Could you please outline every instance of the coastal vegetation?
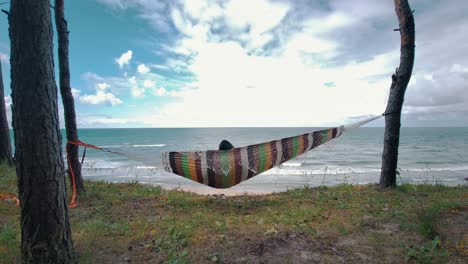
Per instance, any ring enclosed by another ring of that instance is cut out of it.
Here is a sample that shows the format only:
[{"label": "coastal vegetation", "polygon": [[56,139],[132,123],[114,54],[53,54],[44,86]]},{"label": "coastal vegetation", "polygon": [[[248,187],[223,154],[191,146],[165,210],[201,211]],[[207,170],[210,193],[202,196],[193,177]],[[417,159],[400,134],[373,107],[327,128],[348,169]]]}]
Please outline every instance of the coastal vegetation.
[{"label": "coastal vegetation", "polygon": [[[79,263],[94,263],[98,262],[115,263],[127,262],[140,263],[261,263],[287,263],[306,262],[335,263],[344,261],[348,263],[402,263],[464,263],[468,257],[468,247],[465,228],[468,215],[468,186],[448,187],[437,185],[404,185],[389,189],[382,189],[374,185],[341,185],[334,187],[302,188],[272,195],[227,197],[223,196],[203,196],[175,190],[168,191],[152,186],[136,183],[109,183],[88,181],[87,191],[79,200],[80,206],[69,210],[73,240]],[[0,263],[19,263],[21,259],[19,209],[13,200],[6,201],[0,202]],[[2,164],[0,182],[0,193],[16,193],[15,169]]]}]

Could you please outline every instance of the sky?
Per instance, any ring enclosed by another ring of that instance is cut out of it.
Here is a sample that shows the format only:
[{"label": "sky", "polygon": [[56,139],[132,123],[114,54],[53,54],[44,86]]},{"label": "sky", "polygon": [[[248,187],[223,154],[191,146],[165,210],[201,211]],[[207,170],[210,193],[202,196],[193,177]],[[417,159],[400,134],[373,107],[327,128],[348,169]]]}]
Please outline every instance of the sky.
[{"label": "sky", "polygon": [[[385,110],[392,75],[399,64],[400,39],[393,1],[357,0],[350,1],[334,0],[327,1],[317,0],[183,0],[165,1],[143,0],[68,0],[65,10],[70,32],[70,54],[71,78],[79,128],[120,127],[273,127],[333,126],[348,123],[366,116],[380,114]],[[468,122],[468,33],[468,0],[439,1],[433,0],[409,0],[411,7],[415,10],[416,36],[416,54],[414,70],[405,98],[402,120],[403,126],[466,126]],[[9,48],[7,17],[2,14],[0,18],[0,50],[9,120],[11,115]],[[382,127],[383,119],[370,124]],[[63,128],[63,113],[60,107],[61,124]]]}]

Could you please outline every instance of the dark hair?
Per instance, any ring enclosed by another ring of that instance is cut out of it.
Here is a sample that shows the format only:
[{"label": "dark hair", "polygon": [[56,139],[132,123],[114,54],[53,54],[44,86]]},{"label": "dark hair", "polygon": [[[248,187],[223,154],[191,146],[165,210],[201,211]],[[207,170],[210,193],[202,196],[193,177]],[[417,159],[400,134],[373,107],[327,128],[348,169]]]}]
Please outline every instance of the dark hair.
[{"label": "dark hair", "polygon": [[220,144],[219,145],[219,150],[226,150],[233,149],[234,147],[230,142],[226,140],[222,140]]}]

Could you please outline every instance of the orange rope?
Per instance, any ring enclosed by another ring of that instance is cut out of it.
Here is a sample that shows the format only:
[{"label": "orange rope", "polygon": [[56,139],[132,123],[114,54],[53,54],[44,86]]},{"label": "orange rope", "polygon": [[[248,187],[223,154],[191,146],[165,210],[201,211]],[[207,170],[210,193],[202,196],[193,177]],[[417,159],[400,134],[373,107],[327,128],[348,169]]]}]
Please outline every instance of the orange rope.
[{"label": "orange rope", "polygon": [[72,197],[70,202],[69,205],[70,208],[74,208],[78,206],[80,205],[76,202],[77,193],[76,192],[76,183],[74,171],[72,166],[71,161],[69,157],[68,148],[66,148],[67,159],[72,180]]},{"label": "orange rope", "polygon": [[[72,180],[72,197],[70,202],[69,205],[70,208],[74,208],[80,205],[78,203],[76,200],[77,196],[76,187],[76,180],[75,173],[74,173],[70,158],[69,157],[68,149],[66,148],[68,164],[69,164],[69,168]],[[85,143],[79,140],[75,141],[69,141],[68,144],[86,147],[95,149],[100,150],[106,152],[113,152],[113,151],[93,145]]]},{"label": "orange rope", "polygon": [[[70,208],[74,208],[79,206],[78,202],[76,200],[77,196],[76,185],[76,179],[71,162],[70,158],[69,157],[68,149],[66,147],[66,151],[67,159],[71,176],[72,186],[72,197],[70,202],[69,205]],[[97,147],[97,146],[85,143],[79,140],[75,141],[69,141],[68,144],[86,147],[95,149],[100,150],[106,152],[113,152],[113,151],[103,148]],[[0,194],[0,200],[6,200],[11,199],[15,200],[17,205],[19,205],[20,201],[17,197],[17,196],[13,194],[9,195],[4,194]]]},{"label": "orange rope", "polygon": [[114,152],[108,149],[104,148],[103,148],[93,145],[85,143],[79,140],[75,141],[69,141],[68,144],[70,144],[80,146],[91,148],[99,150],[106,152]]},{"label": "orange rope", "polygon": [[20,202],[16,195],[13,194],[11,195],[0,194],[0,200],[6,200],[10,199],[15,200],[17,206],[18,205],[19,205]]}]

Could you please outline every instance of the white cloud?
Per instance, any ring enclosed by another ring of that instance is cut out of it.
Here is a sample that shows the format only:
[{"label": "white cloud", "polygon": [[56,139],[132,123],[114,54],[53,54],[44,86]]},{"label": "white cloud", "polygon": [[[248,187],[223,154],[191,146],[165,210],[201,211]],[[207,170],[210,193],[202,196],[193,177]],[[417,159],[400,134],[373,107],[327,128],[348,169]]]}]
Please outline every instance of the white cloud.
[{"label": "white cloud", "polygon": [[424,74],[423,77],[425,80],[429,81],[433,81],[433,74]]},{"label": "white cloud", "polygon": [[468,66],[466,67],[463,66],[459,64],[453,64],[450,70],[450,72],[455,73],[468,73]]},{"label": "white cloud", "polygon": [[95,119],[91,119],[90,122],[91,124],[95,123],[106,124],[123,124],[128,123],[128,120],[123,118],[93,118]]},{"label": "white cloud", "polygon": [[334,52],[337,48],[337,44],[333,42],[326,40],[314,37],[307,34],[302,33],[298,33],[291,37],[286,46],[286,55],[291,57],[299,55],[299,57],[301,52],[306,53],[313,53],[320,54],[323,56],[327,55],[330,57],[334,56]]},{"label": "white cloud", "polygon": [[266,0],[252,0],[248,1],[228,1],[225,13],[226,18],[229,24],[234,27],[243,28],[250,26],[252,35],[258,35],[270,30],[279,24],[286,14],[289,8],[285,3],[276,3]]},{"label": "white cloud", "polygon": [[81,127],[104,127],[121,126],[126,124],[130,121],[126,118],[121,118],[104,115],[88,114],[78,114],[77,119],[78,125]]},{"label": "white cloud", "polygon": [[[349,116],[383,112],[386,93],[389,86],[391,72],[393,68],[394,53],[377,55],[366,61],[348,63],[339,67],[324,68],[320,66],[328,59],[336,57],[341,43],[320,35],[321,33],[341,28],[354,21],[342,11],[325,16],[325,22],[318,20],[308,20],[290,34],[281,34],[281,50],[273,56],[265,56],[251,51],[260,50],[268,43],[278,37],[271,32],[281,25],[291,7],[287,4],[264,0],[254,1],[227,1],[225,5],[219,5],[215,2],[205,2],[187,1],[191,3],[171,8],[170,17],[175,27],[183,36],[166,49],[182,56],[178,58],[167,58],[165,64],[157,67],[161,69],[192,73],[196,81],[187,81],[180,87],[189,86],[197,88],[168,89],[162,87],[152,90],[155,96],[179,97],[178,101],[162,105],[157,112],[142,118],[147,125],[152,122],[165,126],[242,126],[248,125],[259,126],[271,126],[319,125],[332,121],[342,121]],[[232,40],[223,33],[212,33],[219,17],[225,20],[226,33],[236,32],[241,36],[239,40]],[[150,88],[142,81],[135,79],[131,91],[133,96],[143,96],[145,88]],[[364,80],[363,71],[366,76],[383,75],[380,79],[370,81]],[[335,109],[324,115],[310,115],[326,109]],[[212,109],[224,109],[231,104],[237,111],[221,111]],[[334,87],[326,87],[324,83],[334,82]],[[206,16],[207,11],[213,12],[212,16]]]},{"label": "white cloud", "polygon": [[105,82],[100,82],[102,83],[97,83],[97,88],[104,91],[105,90],[108,88],[109,88],[109,84]]},{"label": "white cloud", "polygon": [[10,96],[5,96],[4,98],[6,110],[6,113],[8,122],[8,126],[11,127],[12,117],[12,109],[11,111],[12,100]]},{"label": "white cloud", "polygon": [[[349,116],[384,112],[386,91],[390,84],[390,74],[394,67],[387,62],[393,60],[394,54],[376,57],[369,61],[351,64],[341,67],[322,69],[315,63],[305,63],[296,46],[290,48],[296,52],[285,51],[284,56],[276,57],[267,57],[250,55],[238,44],[234,42],[227,43],[208,43],[198,49],[193,64],[189,66],[190,71],[197,77],[196,90],[180,94],[181,101],[162,106],[158,112],[146,117],[144,121],[149,125],[152,119],[156,124],[164,126],[284,126],[311,125],[320,125],[332,122],[337,125]],[[365,80],[360,72],[364,72],[368,75],[385,74],[385,78],[370,82]],[[158,88],[156,96],[177,95]],[[323,84],[331,81],[335,82],[335,87],[327,87]],[[324,114],[322,109],[334,109]],[[227,108],[233,108],[233,111],[221,111]],[[213,65],[223,65],[223,67],[213,67]],[[199,118],[202,116],[209,116],[209,118]],[[310,113],[323,113],[314,115]]]},{"label": "white cloud", "polygon": [[139,79],[135,76],[133,76],[127,79],[130,86],[130,90],[132,97],[137,98],[141,98],[145,96],[145,90],[148,89],[152,88],[155,86],[155,82],[153,80],[145,79]]},{"label": "white cloud", "polygon": [[89,124],[97,124],[95,123],[104,124],[123,124],[128,123],[128,120],[123,118],[103,118],[95,117],[97,118],[92,118],[89,120]]},{"label": "white cloud", "polygon": [[72,94],[75,99],[79,98],[81,91],[79,89],[73,88],[72,89]]},{"label": "white cloud", "polygon": [[188,63],[187,61],[179,60],[170,58],[166,60],[166,65],[171,69],[176,72],[183,72],[187,71]]},{"label": "white cloud", "polygon": [[128,81],[131,85],[135,85],[137,82],[137,77],[136,76],[132,76],[128,78]]},{"label": "white cloud", "polygon": [[182,92],[179,87],[186,87],[185,83],[173,78],[166,77],[152,72],[143,75],[139,74],[129,76],[122,73],[122,76],[116,76],[102,77],[93,73],[87,73],[82,77],[89,82],[88,87],[94,87],[96,90],[109,92],[119,97],[130,96],[134,98],[144,98],[148,92],[155,95],[154,91],[156,88],[156,84],[163,86],[169,87],[167,96],[181,96]]},{"label": "white cloud", "polygon": [[137,72],[141,74],[146,74],[150,72],[150,68],[144,64],[139,64],[137,68]]},{"label": "white cloud", "polygon": [[132,97],[137,98],[139,98],[143,97],[145,92],[144,88],[141,88],[137,86],[133,86],[132,88],[131,86],[131,93]]},{"label": "white cloud", "polygon": [[159,87],[159,88],[153,90],[153,94],[157,96],[161,96],[178,97],[183,97],[189,94],[192,91],[189,89],[183,89],[178,91],[174,90],[169,91],[167,90],[163,87]]},{"label": "white cloud", "polygon": [[8,63],[10,62],[10,58],[9,55],[4,53],[0,52],[0,61],[3,63]]},{"label": "white cloud", "polygon": [[93,84],[100,82],[105,82],[104,78],[95,73],[91,72],[86,72],[81,75],[81,77],[82,79]]},{"label": "white cloud", "polygon": [[191,16],[192,18],[199,19],[214,18],[218,18],[222,16],[224,11],[222,7],[220,2],[215,1],[191,0],[184,0],[183,5],[185,12]]},{"label": "white cloud", "polygon": [[137,78],[136,76],[133,76],[127,79],[130,86],[130,88],[131,96],[135,98],[141,98],[143,97],[145,92],[144,88],[139,87],[138,83]]},{"label": "white cloud", "polygon": [[[138,76],[132,88],[126,88],[134,95],[142,96],[150,86],[145,80],[153,82],[150,90],[154,96],[179,97],[163,104],[156,111],[140,118],[147,125],[174,126],[289,126],[336,124],[352,116],[380,113],[384,110],[391,78],[399,61],[399,34],[391,29],[398,27],[392,1],[382,3],[370,0],[342,1],[338,0],[322,1],[227,0],[223,1],[206,1],[184,0],[163,2],[142,0],[125,1],[113,0],[98,0],[120,9],[132,7],[160,33],[170,27],[171,42],[162,43],[157,49],[166,61],[161,65],[148,64],[155,69],[178,73],[180,82],[175,85],[166,85],[160,76]],[[468,53],[465,46],[457,43],[465,43],[467,34],[463,34],[468,21],[465,15],[468,8],[467,1],[457,1],[457,9],[440,3],[415,0],[412,8],[418,10],[415,14],[418,30],[415,68],[405,102],[408,111],[434,111],[435,105],[450,106],[468,102],[466,84],[468,68],[464,62]],[[433,31],[439,32],[441,41],[434,40]],[[446,108],[447,111],[466,111],[460,108]],[[235,111],[220,111],[231,106],[235,107]]]},{"label": "white cloud", "polygon": [[122,101],[113,94],[109,92],[105,92],[101,90],[97,90],[95,95],[84,95],[79,98],[79,99],[81,103],[92,104],[96,105],[97,104],[103,104],[103,103],[112,105],[113,106],[118,105],[123,103]]},{"label": "white cloud", "polygon": [[168,91],[166,94],[172,97],[182,97],[187,95],[190,94],[190,91],[186,90],[181,90],[179,91],[175,90],[171,90],[173,91]]},{"label": "white cloud", "polygon": [[143,86],[146,88],[153,88],[155,86],[155,82],[151,80],[146,80],[143,82]]},{"label": "white cloud", "polygon": [[153,64],[150,66],[156,69],[163,70],[170,70],[170,67],[166,66],[168,65],[158,64]]},{"label": "white cloud", "polygon": [[116,62],[119,66],[121,68],[129,63],[132,58],[133,54],[132,50],[128,50],[128,51],[123,53],[120,57],[115,59]]},{"label": "white cloud", "polygon": [[409,84],[406,96],[405,105],[413,107],[424,107],[428,110],[434,111],[433,107],[438,107],[462,104],[468,104],[468,92],[466,92],[466,82],[468,79],[468,71],[453,71],[454,67],[442,66],[435,71],[430,73],[419,72],[415,72],[412,77],[412,82]]},{"label": "white cloud", "polygon": [[12,104],[12,100],[10,96],[5,96],[4,99],[6,108],[10,108],[11,104]]},{"label": "white cloud", "polygon": [[337,11],[333,13],[329,14],[324,17],[317,18],[313,17],[304,21],[303,26],[304,27],[303,31],[312,34],[316,34],[329,32],[349,25],[356,21],[349,13]]},{"label": "white cloud", "polygon": [[92,105],[104,104],[113,106],[118,105],[123,103],[121,99],[116,96],[113,91],[110,90],[111,85],[109,81],[113,81],[113,78],[108,79],[101,76],[95,73],[91,72],[87,72],[82,75],[82,79],[87,82],[89,88],[95,89],[95,94],[86,94],[82,95],[82,91],[74,88],[72,90],[73,95],[82,103],[87,104],[94,104]]},{"label": "white cloud", "polygon": [[161,87],[159,88],[154,91],[155,95],[159,96],[163,96],[167,94],[167,90],[163,87]]}]

